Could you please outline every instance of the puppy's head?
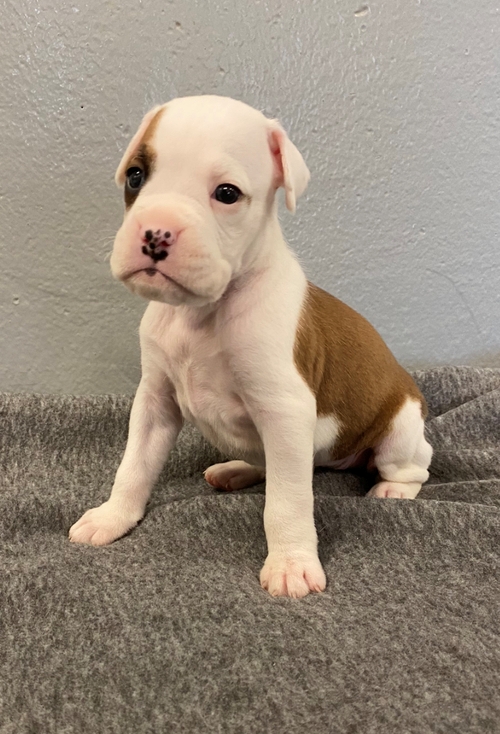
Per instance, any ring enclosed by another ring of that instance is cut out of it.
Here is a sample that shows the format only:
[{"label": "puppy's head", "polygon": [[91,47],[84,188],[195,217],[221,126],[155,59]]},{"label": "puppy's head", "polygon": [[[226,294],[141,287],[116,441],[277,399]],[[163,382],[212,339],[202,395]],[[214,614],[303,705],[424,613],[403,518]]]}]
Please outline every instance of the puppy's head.
[{"label": "puppy's head", "polygon": [[270,120],[245,104],[223,96],[182,97],[152,110],[146,115],[126,151],[116,173],[117,184],[124,187],[126,211],[123,223],[116,236],[111,261],[113,275],[142,297],[174,304],[202,305],[219,300],[234,277],[243,272],[259,245],[266,226],[274,216],[274,199],[277,188],[284,186],[287,206],[293,212],[296,198],[303,192],[309,179],[309,172],[300,154],[276,121]]}]

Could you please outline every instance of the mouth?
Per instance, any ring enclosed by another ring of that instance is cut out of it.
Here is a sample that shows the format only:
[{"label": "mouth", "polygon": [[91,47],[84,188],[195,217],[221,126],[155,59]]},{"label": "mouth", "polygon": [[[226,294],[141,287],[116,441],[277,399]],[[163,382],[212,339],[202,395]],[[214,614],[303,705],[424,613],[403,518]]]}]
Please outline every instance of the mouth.
[{"label": "mouth", "polygon": [[161,275],[166,281],[175,285],[179,289],[186,294],[192,296],[196,296],[196,294],[181,284],[173,278],[167,275],[157,268],[151,267],[134,270],[128,273],[121,280],[126,281],[139,274],[144,273],[151,278],[157,275]]}]

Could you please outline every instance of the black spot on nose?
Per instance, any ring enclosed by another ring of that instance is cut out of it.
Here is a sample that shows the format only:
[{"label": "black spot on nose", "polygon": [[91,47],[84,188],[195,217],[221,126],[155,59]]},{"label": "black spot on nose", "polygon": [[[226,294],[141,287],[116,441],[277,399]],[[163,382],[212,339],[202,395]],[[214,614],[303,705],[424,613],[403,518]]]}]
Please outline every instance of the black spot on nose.
[{"label": "black spot on nose", "polygon": [[164,234],[164,238],[166,239],[170,238],[171,234],[171,232],[170,231],[166,231]]},{"label": "black spot on nose", "polygon": [[153,239],[153,234],[152,230],[147,230],[145,233],[145,239],[148,243],[149,242]]},{"label": "black spot on nose", "polygon": [[163,260],[167,257],[168,254],[166,250],[161,250],[161,251],[153,253],[152,253],[151,257],[152,256],[155,262]]}]

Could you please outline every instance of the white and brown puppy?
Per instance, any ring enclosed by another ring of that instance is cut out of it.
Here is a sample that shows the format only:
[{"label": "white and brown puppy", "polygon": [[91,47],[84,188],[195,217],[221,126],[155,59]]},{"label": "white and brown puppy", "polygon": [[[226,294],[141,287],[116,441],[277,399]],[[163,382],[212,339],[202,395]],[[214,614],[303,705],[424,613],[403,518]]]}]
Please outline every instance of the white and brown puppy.
[{"label": "white and brown puppy", "polygon": [[109,544],[130,530],[143,516],[153,486],[185,420],[195,424],[211,443],[236,460],[210,467],[204,474],[211,486],[236,490],[266,479],[264,524],[269,552],[260,576],[262,586],[273,595],[301,596],[325,589],[325,576],[317,554],[317,538],[313,516],[312,465],[346,468],[360,463],[369,453],[381,479],[368,493],[375,497],[414,498],[427,478],[432,449],[424,437],[425,401],[414,383],[367,321],[346,305],[310,283],[283,238],[277,217],[276,190],[284,186],[288,210],[293,211],[310,178],[302,157],[279,124],[239,101],[215,96],[179,98],[148,112],[126,151],[116,174],[117,183],[125,186],[126,215],[115,240],[111,263],[112,273],[134,292],[151,301],[141,322],[142,376],[131,412],[128,444],[108,501],[86,513],[70,530],[71,541],[99,545]]}]

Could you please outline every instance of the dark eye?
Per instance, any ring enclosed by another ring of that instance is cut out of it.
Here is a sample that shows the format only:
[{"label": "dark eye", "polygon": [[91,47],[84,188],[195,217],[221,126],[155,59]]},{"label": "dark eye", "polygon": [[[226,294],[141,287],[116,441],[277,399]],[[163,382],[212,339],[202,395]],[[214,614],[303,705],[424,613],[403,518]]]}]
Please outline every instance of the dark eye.
[{"label": "dark eye", "polygon": [[231,184],[221,184],[215,189],[214,196],[216,200],[220,202],[228,205],[236,203],[242,195],[242,193],[239,188]]},{"label": "dark eye", "polygon": [[144,182],[145,175],[143,170],[137,166],[133,166],[128,169],[126,173],[126,182],[129,189],[136,191],[141,188]]}]

